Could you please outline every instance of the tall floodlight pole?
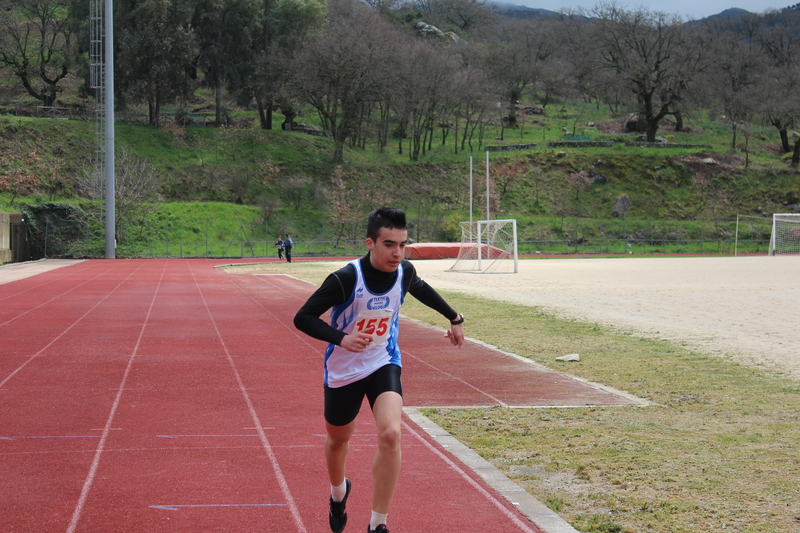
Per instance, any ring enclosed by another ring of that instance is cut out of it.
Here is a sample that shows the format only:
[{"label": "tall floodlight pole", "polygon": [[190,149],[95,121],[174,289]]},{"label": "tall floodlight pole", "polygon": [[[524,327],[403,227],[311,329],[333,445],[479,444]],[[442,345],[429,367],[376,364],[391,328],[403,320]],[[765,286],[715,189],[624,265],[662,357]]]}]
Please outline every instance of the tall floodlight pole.
[{"label": "tall floodlight pole", "polygon": [[114,73],[113,50],[113,0],[105,0],[105,67],[104,72],[105,82],[104,101],[105,119],[105,152],[106,156],[105,179],[105,258],[114,260],[116,247],[115,228],[115,155],[114,124],[115,120],[114,109]]},{"label": "tall floodlight pole", "polygon": [[490,174],[489,155],[489,151],[486,151],[486,220],[491,220],[490,213]]},{"label": "tall floodlight pole", "polygon": [[470,231],[472,231],[473,213],[473,158],[474,157],[470,156],[470,171],[469,178],[470,176],[469,191],[469,224]]}]

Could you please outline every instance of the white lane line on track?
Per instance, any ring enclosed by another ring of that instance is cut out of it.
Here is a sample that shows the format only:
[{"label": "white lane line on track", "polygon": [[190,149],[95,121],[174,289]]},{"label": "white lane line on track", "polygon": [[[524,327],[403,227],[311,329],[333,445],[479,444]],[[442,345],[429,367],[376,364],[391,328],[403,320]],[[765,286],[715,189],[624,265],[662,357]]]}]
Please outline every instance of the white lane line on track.
[{"label": "white lane line on track", "polygon": [[[129,278],[126,278],[111,291],[88,310],[80,317],[76,320],[36,353],[28,357],[26,361],[7,376],[0,384],[1,389],[6,383],[26,366],[59,340],[109,297],[123,283]],[[2,326],[9,323],[18,318],[63,296],[94,279],[102,275],[99,274],[94,278],[74,287],[68,291],[43,303],[35,308],[31,309],[4,323],[0,324]],[[102,274],[108,273],[105,270]]]},{"label": "white lane line on track", "polygon": [[502,407],[508,407],[508,404],[507,404],[498,398],[460,378],[454,375],[442,370],[418,357],[414,355],[407,350],[403,350],[404,355],[412,357],[421,364],[423,364],[436,371],[471,388],[477,392],[489,398]]},{"label": "white lane line on track", "polygon": [[[241,391],[265,451],[271,463],[278,482],[287,501],[296,526],[300,532],[307,532],[295,500],[292,494],[273,449],[267,437],[257,413],[239,372],[216,322],[205,297],[193,271],[190,266],[190,270],[196,286],[230,366]],[[235,287],[239,288],[235,283]]]},{"label": "white lane line on track", "polygon": [[[74,533],[81,515],[98,468],[101,457],[105,448],[105,444],[112,429],[112,423],[121,400],[127,380],[147,326],[157,297],[159,292],[168,262],[164,262],[164,267],[155,290],[146,316],[142,324],[138,338],[128,362],[111,409],[87,477],[82,488],[80,496],[67,529],[67,533]],[[120,286],[143,267],[140,266],[112,290],[102,301],[109,297]]]},{"label": "white lane line on track", "polygon": [[[105,275],[108,271],[107,269],[106,271],[99,273],[92,278],[87,280],[82,283],[74,285],[68,290],[34,307],[29,309],[6,321],[0,324],[0,327],[7,325],[21,317],[38,309],[70,293],[103,275]],[[59,281],[62,279],[60,278],[56,280],[52,280],[52,282]]]},{"label": "white lane line on track", "polygon": [[[76,273],[79,273],[90,268],[87,261],[87,265],[83,268],[76,271],[71,268],[65,269],[56,269],[61,272],[65,275],[52,279],[48,280],[33,286],[27,288],[19,292],[0,297],[0,302],[12,298],[17,298],[25,293],[46,285],[60,281],[69,276]],[[25,278],[20,278],[12,281],[19,281]],[[40,272],[41,275],[48,272]],[[68,265],[71,267],[75,267],[75,265]],[[82,263],[86,261],[79,261]]]},{"label": "white lane line on track", "polygon": [[192,504],[170,505],[150,505],[149,508],[165,510],[176,511],[182,508],[214,508],[237,507],[284,507],[288,504],[266,503],[268,504]]},{"label": "white lane line on track", "polygon": [[532,529],[515,514],[506,507],[500,500],[495,497],[469,475],[451,459],[421,436],[407,421],[403,420],[401,424],[431,451],[443,461],[454,471],[475,489],[499,510],[517,525],[521,531],[528,533],[537,533],[537,530]]}]

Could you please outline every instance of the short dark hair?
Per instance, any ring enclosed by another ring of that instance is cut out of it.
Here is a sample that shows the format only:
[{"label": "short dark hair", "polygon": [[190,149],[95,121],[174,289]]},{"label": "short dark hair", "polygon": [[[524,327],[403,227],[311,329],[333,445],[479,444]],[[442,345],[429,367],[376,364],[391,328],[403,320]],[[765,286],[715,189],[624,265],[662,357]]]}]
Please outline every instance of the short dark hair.
[{"label": "short dark hair", "polygon": [[407,230],[407,225],[405,212],[401,209],[389,207],[382,207],[374,210],[370,213],[367,226],[367,236],[374,241],[377,241],[381,228],[385,228]]}]

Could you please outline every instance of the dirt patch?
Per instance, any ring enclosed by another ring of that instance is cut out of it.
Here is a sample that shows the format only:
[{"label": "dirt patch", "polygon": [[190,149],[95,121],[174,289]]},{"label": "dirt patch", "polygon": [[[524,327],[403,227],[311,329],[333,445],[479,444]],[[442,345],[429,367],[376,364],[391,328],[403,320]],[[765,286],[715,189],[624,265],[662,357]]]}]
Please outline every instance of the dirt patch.
[{"label": "dirt patch", "polygon": [[453,261],[415,261],[421,277],[438,289],[455,290],[491,299],[541,307],[559,316],[597,323],[655,338],[666,339],[696,350],[728,357],[751,364],[784,369],[795,378],[800,379],[800,354],[797,349],[797,333],[800,329],[800,279],[797,275],[798,257],[761,257],[727,258],[608,258],[535,260],[520,261],[519,274],[491,275],[446,272]]}]

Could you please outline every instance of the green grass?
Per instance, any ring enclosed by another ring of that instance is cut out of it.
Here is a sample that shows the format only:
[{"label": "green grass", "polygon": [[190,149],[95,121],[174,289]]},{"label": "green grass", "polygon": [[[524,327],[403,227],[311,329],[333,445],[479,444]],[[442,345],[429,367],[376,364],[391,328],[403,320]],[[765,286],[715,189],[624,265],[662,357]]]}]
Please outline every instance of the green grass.
[{"label": "green grass", "polygon": [[[611,531],[661,533],[697,531],[785,532],[797,530],[800,518],[800,424],[800,384],[774,370],[742,365],[671,344],[584,323],[556,318],[537,308],[483,300],[458,293],[442,293],[452,305],[469,316],[466,335],[532,359],[547,366],[651,400],[651,407],[602,407],[567,409],[427,409],[424,413],[558,513],[580,531],[599,533]],[[333,265],[298,263],[291,265],[264,265],[258,271],[288,273],[319,285]],[[439,315],[410,298],[403,307],[404,314],[434,324],[440,324]],[[582,355],[579,363],[554,363],[552,353],[577,353]]]},{"label": "green grass", "polygon": [[[562,126],[582,132],[589,122],[621,121],[621,117],[581,102],[571,102],[563,112],[560,105],[550,105],[546,116],[526,117],[521,129],[506,129],[500,142],[500,128],[488,127],[485,144],[538,142],[540,146],[528,151],[491,154],[493,176],[511,168],[512,178],[505,184],[497,177],[492,217],[518,219],[523,253],[731,253],[737,214],[764,216],[787,210],[786,205],[800,202],[797,173],[777,156],[778,134],[765,127],[754,127],[750,144],[751,167],[745,170],[743,152],[730,150],[730,126],[706,120],[701,113],[687,121],[693,133],[660,132],[683,142],[714,145],[713,150],[631,148],[619,143],[611,148],[557,149],[546,147],[546,140],[563,137]],[[222,208],[207,217],[223,229],[219,240],[233,239],[242,221],[255,235],[290,231],[309,244],[339,237],[331,219],[330,178],[332,171],[332,139],[277,130],[261,131],[255,121],[249,128],[231,129],[117,124],[116,141],[158,168],[163,180],[163,213],[123,236],[129,254],[150,253],[151,243],[167,239],[161,235],[166,222],[173,224],[171,242],[194,242],[206,232],[190,214],[170,215],[172,202],[198,202],[187,210],[203,212],[202,204],[212,202],[233,204],[229,213]],[[469,156],[475,157],[475,217],[485,217],[483,196],[484,152],[454,152],[452,135],[442,147],[438,131],[434,142],[418,163],[409,161],[407,141],[402,155],[398,154],[396,138],[381,152],[370,138],[365,149],[345,147],[345,159],[356,210],[365,215],[377,203],[393,204],[408,210],[413,219],[412,237],[428,241],[459,240],[458,221],[468,218]],[[57,168],[62,183],[18,196],[14,203],[62,202],[79,204],[72,181],[83,169],[96,144],[93,127],[90,122],[0,116],[0,151],[21,156],[35,150],[49,170]],[[580,191],[570,186],[569,175],[580,172],[606,175],[607,183],[593,184]],[[306,197],[296,206],[284,185],[296,178],[311,180]],[[611,217],[615,200],[624,193],[632,199],[631,209],[624,218]],[[763,253],[764,230],[753,228],[753,244],[742,253]],[[330,253],[320,245],[311,244],[297,253]],[[0,210],[17,211],[6,195],[0,194]],[[307,109],[299,121],[316,122],[316,113]],[[256,118],[253,110],[236,108],[237,116]],[[13,156],[0,161],[0,173],[9,170]],[[631,136],[598,133],[592,137],[621,139]],[[699,161],[712,155],[718,163],[710,166]],[[251,206],[246,215],[236,213],[237,205]],[[192,245],[191,255],[206,251],[204,246]]]}]

